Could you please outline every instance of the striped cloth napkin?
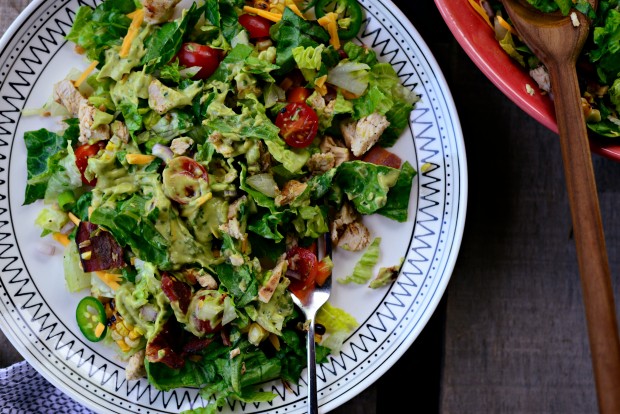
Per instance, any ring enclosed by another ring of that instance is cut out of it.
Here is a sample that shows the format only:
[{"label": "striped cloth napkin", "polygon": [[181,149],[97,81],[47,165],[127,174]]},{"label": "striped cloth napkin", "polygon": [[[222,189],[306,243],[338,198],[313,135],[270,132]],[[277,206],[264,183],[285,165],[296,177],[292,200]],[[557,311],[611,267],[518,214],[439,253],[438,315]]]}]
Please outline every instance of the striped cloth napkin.
[{"label": "striped cloth napkin", "polygon": [[26,362],[25,360],[0,370],[0,414],[95,414],[79,404],[51,384]]}]

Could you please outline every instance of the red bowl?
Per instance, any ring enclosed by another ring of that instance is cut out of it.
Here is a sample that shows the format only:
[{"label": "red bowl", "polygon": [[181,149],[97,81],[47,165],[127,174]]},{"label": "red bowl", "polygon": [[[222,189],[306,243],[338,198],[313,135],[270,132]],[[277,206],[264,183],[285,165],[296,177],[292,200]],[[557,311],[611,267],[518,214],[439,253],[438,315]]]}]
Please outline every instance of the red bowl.
[{"label": "red bowl", "polygon": [[[526,90],[526,85],[530,85],[536,89],[536,84],[526,71],[515,62],[503,51],[494,37],[494,33],[482,18],[472,7],[467,0],[434,0],[443,18],[454,36],[466,53],[491,82],[497,86],[504,94],[529,115],[554,132],[558,132],[553,104],[549,96],[538,92],[531,96]],[[591,151],[616,161],[620,161],[620,144],[614,144],[602,138],[591,137],[590,142]]]}]

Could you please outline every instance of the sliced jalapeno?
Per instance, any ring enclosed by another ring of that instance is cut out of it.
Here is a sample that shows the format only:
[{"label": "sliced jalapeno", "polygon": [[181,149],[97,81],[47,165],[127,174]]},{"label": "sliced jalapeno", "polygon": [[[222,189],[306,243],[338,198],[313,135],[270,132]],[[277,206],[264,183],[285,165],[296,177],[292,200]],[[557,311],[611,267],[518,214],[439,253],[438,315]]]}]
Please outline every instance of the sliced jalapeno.
[{"label": "sliced jalapeno", "polygon": [[338,14],[337,22],[338,24],[338,35],[340,39],[345,40],[352,39],[358,34],[362,24],[363,16],[362,9],[357,0],[317,0],[315,7],[315,13],[318,19],[324,16],[328,13],[333,12]]},{"label": "sliced jalapeno", "polygon": [[[107,320],[104,305],[99,300],[94,297],[89,296],[82,299],[79,303],[76,310],[76,318],[79,328],[82,333],[89,341],[98,342],[104,338],[107,328],[106,324]],[[99,324],[103,324],[104,329],[98,328]]]}]

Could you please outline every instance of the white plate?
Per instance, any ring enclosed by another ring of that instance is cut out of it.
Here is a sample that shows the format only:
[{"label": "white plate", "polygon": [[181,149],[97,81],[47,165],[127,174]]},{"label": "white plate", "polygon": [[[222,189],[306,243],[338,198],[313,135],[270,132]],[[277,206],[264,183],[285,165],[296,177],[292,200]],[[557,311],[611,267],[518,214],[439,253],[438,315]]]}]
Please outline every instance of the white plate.
[{"label": "white plate", "polygon": [[[54,385],[94,411],[104,413],[177,413],[203,404],[194,388],[162,393],[142,381],[128,383],[124,376],[124,366],[105,345],[85,342],[77,327],[74,316],[75,307],[82,294],[69,294],[64,287],[61,247],[51,257],[39,253],[40,243],[55,243],[39,237],[40,230],[33,224],[41,205],[23,206],[26,177],[24,132],[44,127],[58,130],[58,119],[21,116],[21,109],[39,107],[51,96],[53,84],[66,76],[71,68],[85,68],[85,64],[64,39],[79,5],[94,5],[93,0],[34,0],[7,32],[0,43],[0,326],[25,359]],[[380,266],[392,266],[402,257],[407,257],[398,279],[391,287],[375,290],[366,287],[334,284],[333,304],[346,310],[358,319],[360,326],[345,343],[342,353],[318,368],[319,403],[323,411],[332,410],[355,396],[379,378],[402,356],[422,330],[442,297],[455,264],[463,233],[467,198],[467,173],[465,152],[460,125],[449,89],[435,60],[416,30],[394,4],[386,0],[359,0],[368,18],[359,40],[377,51],[380,60],[392,63],[404,83],[423,97],[410,116],[410,125],[394,149],[418,170],[411,197],[409,222],[400,224],[378,216],[366,221],[373,235],[382,237]],[[280,382],[267,383],[263,388],[275,391],[279,396],[270,404],[233,404],[223,412],[264,413],[303,413],[306,408],[306,388],[303,379],[299,386],[286,391]],[[359,255],[338,253],[335,257],[337,275],[347,275]]]}]

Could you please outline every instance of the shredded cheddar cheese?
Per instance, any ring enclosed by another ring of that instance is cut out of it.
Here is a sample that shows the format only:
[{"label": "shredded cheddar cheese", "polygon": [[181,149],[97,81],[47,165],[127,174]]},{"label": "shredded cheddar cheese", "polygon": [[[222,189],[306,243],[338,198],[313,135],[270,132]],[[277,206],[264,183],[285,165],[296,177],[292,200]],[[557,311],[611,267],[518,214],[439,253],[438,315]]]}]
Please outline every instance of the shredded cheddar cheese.
[{"label": "shredded cheddar cheese", "polygon": [[95,329],[94,333],[97,338],[100,338],[103,333],[105,329],[105,325],[104,325],[100,322],[99,321]]},{"label": "shredded cheddar cheese", "polygon": [[64,246],[67,246],[70,242],[68,237],[66,234],[55,232],[57,233],[53,233],[53,238],[58,242]]},{"label": "shredded cheddar cheese", "polygon": [[325,85],[325,83],[327,79],[327,75],[323,75],[315,79],[315,89],[321,96],[325,96],[327,93],[327,88]]},{"label": "shredded cheddar cheese", "polygon": [[123,41],[119,54],[121,58],[126,58],[129,54],[132,42],[137,36],[144,20],[144,9],[138,9],[129,15],[132,19],[128,32]]},{"label": "shredded cheddar cheese", "polygon": [[121,287],[119,283],[120,279],[119,275],[100,271],[97,271],[93,273],[95,273],[97,277],[113,290],[116,290]]},{"label": "shredded cheddar cheese", "polygon": [[300,17],[305,20],[305,17],[296,4],[292,2],[289,3],[287,7],[288,7],[296,14]]},{"label": "shredded cheddar cheese", "polygon": [[478,1],[474,0],[468,0],[470,4],[477,13],[486,21],[490,28],[494,30],[494,27],[489,18],[489,17],[482,6],[480,5]]},{"label": "shredded cheddar cheese", "polygon": [[97,66],[100,63],[97,61],[93,61],[86,69],[76,81],[74,81],[74,86],[78,89],[81,85],[88,77]]},{"label": "shredded cheddar cheese", "polygon": [[69,219],[77,226],[79,225],[81,220],[72,213],[70,211],[68,214]]},{"label": "shredded cheddar cheese", "polygon": [[210,192],[206,194],[205,194],[196,200],[196,207],[200,207],[201,206],[205,203],[212,199],[212,193]]},{"label": "shredded cheddar cheese", "polygon": [[504,19],[500,16],[499,15],[495,17],[497,18],[499,24],[504,28],[509,31],[513,34],[516,34],[516,32],[514,28]]},{"label": "shredded cheddar cheese", "polygon": [[334,12],[330,12],[316,21],[327,30],[330,37],[330,43],[336,50],[340,49],[340,42],[338,34],[338,29],[337,18],[338,14]]},{"label": "shredded cheddar cheese", "polygon": [[154,155],[136,154],[126,154],[125,160],[131,165],[145,165],[150,163],[156,158]]},{"label": "shredded cheddar cheese", "polygon": [[276,23],[280,21],[282,17],[282,15],[277,13],[267,11],[249,6],[244,6],[243,10],[246,12],[250,13],[255,14],[271,21],[276,22]]}]

